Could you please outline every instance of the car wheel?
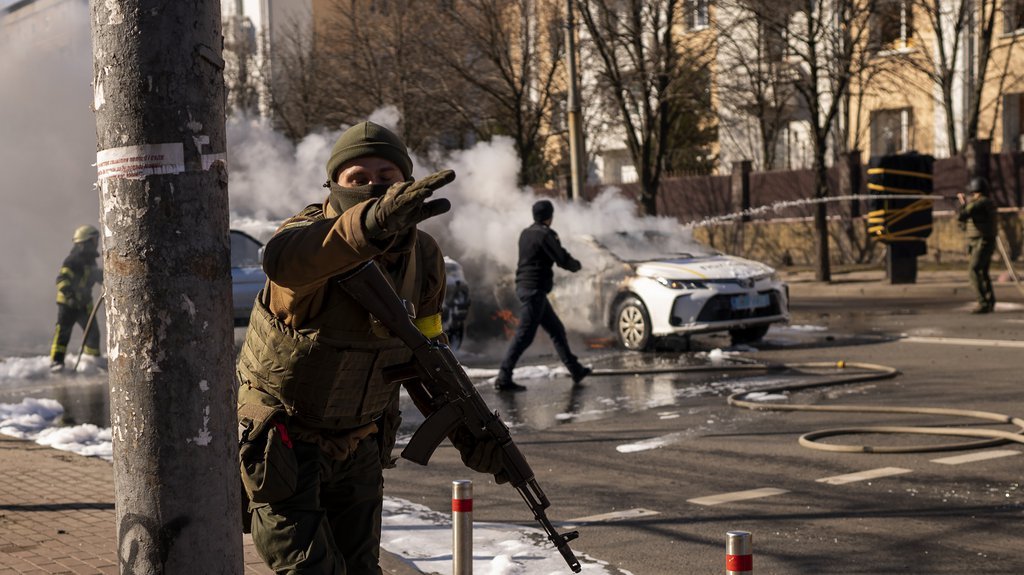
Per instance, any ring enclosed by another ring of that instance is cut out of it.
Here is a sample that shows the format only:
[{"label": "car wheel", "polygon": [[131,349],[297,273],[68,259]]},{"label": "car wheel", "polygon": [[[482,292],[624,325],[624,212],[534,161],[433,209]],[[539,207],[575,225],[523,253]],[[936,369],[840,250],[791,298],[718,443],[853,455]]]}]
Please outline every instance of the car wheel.
[{"label": "car wheel", "polygon": [[736,345],[759,342],[765,336],[769,329],[769,325],[758,325],[749,327],[729,330],[733,346]]},{"label": "car wheel", "polygon": [[616,308],[615,319],[616,336],[620,344],[626,349],[640,351],[648,349],[652,341],[650,316],[645,306],[638,298],[630,297],[621,302]]}]

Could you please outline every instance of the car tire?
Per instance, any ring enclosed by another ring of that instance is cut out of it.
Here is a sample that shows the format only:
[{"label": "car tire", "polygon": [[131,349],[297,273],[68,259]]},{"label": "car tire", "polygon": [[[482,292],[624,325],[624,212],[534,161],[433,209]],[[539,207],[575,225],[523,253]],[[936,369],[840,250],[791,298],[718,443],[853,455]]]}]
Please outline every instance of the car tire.
[{"label": "car tire", "polygon": [[653,340],[651,333],[651,322],[649,314],[643,302],[635,297],[628,297],[617,305],[614,318],[614,324],[617,340],[623,348],[635,351],[643,351],[650,348]]},{"label": "car tire", "polygon": [[729,330],[732,344],[737,345],[759,342],[767,333],[770,326],[766,325],[759,325]]}]

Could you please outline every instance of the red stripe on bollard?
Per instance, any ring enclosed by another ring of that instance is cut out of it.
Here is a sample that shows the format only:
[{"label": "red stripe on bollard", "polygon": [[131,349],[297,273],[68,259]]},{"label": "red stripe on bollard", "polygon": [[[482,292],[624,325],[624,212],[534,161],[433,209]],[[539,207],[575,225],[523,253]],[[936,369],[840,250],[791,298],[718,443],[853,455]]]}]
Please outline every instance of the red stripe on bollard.
[{"label": "red stripe on bollard", "polygon": [[473,499],[452,499],[452,512],[473,512]]},{"label": "red stripe on bollard", "polygon": [[753,560],[752,537],[751,533],[743,531],[727,531],[726,554],[726,575],[753,575]]},{"label": "red stripe on bollard", "polygon": [[752,555],[726,555],[726,567],[727,571],[752,571],[753,567],[752,568],[753,560]]}]

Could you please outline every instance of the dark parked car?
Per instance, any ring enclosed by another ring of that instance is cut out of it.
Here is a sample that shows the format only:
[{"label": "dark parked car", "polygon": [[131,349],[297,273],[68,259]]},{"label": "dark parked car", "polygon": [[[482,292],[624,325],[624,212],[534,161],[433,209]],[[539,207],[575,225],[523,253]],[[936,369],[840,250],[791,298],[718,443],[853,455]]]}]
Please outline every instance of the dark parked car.
[{"label": "dark parked car", "polygon": [[246,233],[238,230],[230,230],[231,250],[231,268],[233,295],[233,307],[234,325],[239,326],[244,326],[248,324],[253,303],[257,294],[264,287],[266,276],[261,266],[263,245],[260,241]]},{"label": "dark parked car", "polygon": [[[237,327],[247,325],[255,298],[266,282],[266,276],[261,266],[263,244],[248,234],[238,230],[231,230],[231,269],[233,289],[233,309],[234,322]],[[445,257],[445,262],[447,281],[446,293],[442,311],[442,327],[449,336],[451,348],[456,349],[462,344],[465,332],[465,323],[470,304],[469,290],[461,265],[453,259]]]}]

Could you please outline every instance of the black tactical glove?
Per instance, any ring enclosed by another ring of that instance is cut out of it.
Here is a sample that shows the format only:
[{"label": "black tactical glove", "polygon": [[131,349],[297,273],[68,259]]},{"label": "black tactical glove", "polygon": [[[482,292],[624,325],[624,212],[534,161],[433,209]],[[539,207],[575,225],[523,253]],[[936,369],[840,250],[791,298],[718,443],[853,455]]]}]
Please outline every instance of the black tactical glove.
[{"label": "black tactical glove", "polygon": [[479,440],[472,435],[463,425],[449,436],[453,444],[459,451],[463,462],[467,467],[481,473],[492,474],[497,484],[507,483],[509,479],[504,470],[504,463],[501,448],[495,441],[489,439]]},{"label": "black tactical glove", "polygon": [[377,239],[395,235],[427,219],[449,211],[451,207],[450,201],[444,198],[426,202],[433,192],[454,180],[456,174],[451,170],[443,170],[417,181],[406,181],[393,184],[367,213],[365,221],[369,237]]}]

